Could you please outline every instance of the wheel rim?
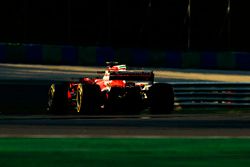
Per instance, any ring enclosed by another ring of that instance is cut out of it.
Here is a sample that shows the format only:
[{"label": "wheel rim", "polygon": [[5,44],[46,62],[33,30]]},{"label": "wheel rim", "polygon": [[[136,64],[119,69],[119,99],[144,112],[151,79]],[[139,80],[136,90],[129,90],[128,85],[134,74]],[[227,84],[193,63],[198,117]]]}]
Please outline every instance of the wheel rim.
[{"label": "wheel rim", "polygon": [[77,109],[76,107],[78,114],[80,112],[82,103],[82,98],[80,90],[78,90],[77,97],[76,96],[77,102],[77,107],[76,105]]},{"label": "wheel rim", "polygon": [[51,87],[49,92],[48,99],[48,110],[51,110],[53,104],[54,96],[54,91],[53,87]]}]

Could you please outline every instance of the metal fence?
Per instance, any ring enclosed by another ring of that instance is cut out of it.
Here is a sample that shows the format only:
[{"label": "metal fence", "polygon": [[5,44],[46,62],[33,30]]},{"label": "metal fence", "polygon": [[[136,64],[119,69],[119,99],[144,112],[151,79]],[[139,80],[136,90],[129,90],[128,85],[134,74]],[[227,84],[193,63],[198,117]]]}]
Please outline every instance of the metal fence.
[{"label": "metal fence", "polygon": [[175,94],[175,107],[190,108],[202,108],[206,109],[219,108],[250,108],[250,82],[245,83],[225,82],[176,82],[172,83],[174,88]]}]

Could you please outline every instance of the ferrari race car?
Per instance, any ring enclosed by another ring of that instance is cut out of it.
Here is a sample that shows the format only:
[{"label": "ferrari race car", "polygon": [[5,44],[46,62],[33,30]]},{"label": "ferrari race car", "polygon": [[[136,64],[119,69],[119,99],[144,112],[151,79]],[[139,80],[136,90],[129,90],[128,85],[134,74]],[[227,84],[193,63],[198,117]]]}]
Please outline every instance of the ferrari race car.
[{"label": "ferrari race car", "polygon": [[85,77],[78,79],[75,81],[67,81],[58,83],[54,83],[50,86],[48,94],[48,105],[47,110],[53,114],[70,114],[76,113],[87,114],[110,113],[114,114],[118,113],[129,114],[136,114],[145,109],[150,109],[151,114],[167,114],[173,112],[174,102],[174,92],[172,87],[170,84],[162,83],[154,83],[154,75],[153,71],[127,70],[126,65],[120,65],[116,62],[107,62],[107,67],[105,71],[97,71],[98,74],[103,74],[102,78],[91,78]]}]

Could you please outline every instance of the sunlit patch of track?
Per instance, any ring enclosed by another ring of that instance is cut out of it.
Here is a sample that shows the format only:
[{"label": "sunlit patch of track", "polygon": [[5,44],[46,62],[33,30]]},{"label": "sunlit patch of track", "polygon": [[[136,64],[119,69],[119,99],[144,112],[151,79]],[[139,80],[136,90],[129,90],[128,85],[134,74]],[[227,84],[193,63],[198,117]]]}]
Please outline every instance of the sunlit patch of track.
[{"label": "sunlit patch of track", "polygon": [[[63,80],[71,78],[76,78],[84,76],[82,75],[89,76],[97,76],[96,70],[97,71],[103,70],[103,67],[98,67],[76,66],[40,65],[21,64],[0,64],[0,79],[34,79],[39,80],[43,79],[46,80],[50,79],[55,80]],[[197,70],[191,69],[165,69],[149,68],[145,68],[150,70],[154,70],[155,73],[156,81],[164,82],[175,81],[208,81],[231,82],[250,82],[250,71],[240,71],[218,70],[209,70],[209,73],[207,70],[195,69]]]}]

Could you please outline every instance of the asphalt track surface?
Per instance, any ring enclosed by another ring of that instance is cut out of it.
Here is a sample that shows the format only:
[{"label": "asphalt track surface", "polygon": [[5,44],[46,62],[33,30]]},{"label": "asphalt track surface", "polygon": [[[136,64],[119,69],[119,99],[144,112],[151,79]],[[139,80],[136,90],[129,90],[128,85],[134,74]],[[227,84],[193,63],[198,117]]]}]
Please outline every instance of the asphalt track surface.
[{"label": "asphalt track surface", "polygon": [[[1,103],[0,114],[0,137],[250,137],[250,114],[246,113],[242,114],[187,114],[175,113],[171,115],[163,115],[159,116],[153,115],[139,115],[129,116],[127,115],[109,116],[101,114],[98,116],[58,116],[48,115],[46,109],[48,88],[50,83],[73,78],[79,78],[83,76],[96,76],[95,70],[102,70],[102,68],[96,67],[81,67],[59,66],[25,65],[7,64],[0,64],[0,99]],[[156,72],[156,81],[162,82],[191,81],[216,81],[221,82],[225,81],[250,82],[250,72],[238,71],[216,71],[194,70],[158,69]]]}]

